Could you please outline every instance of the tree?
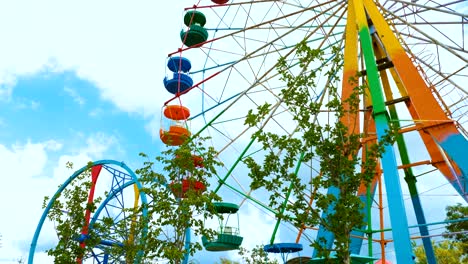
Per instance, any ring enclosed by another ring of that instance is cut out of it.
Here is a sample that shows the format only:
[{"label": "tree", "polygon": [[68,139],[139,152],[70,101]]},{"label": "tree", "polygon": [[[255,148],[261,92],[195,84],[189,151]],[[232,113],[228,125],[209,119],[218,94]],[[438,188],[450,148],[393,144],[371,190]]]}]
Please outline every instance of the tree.
[{"label": "tree", "polygon": [[26,262],[25,258],[23,257],[18,257],[20,258],[16,258],[18,259],[16,260],[18,264],[22,264]]},{"label": "tree", "polygon": [[[468,233],[465,232],[468,230],[468,221],[465,220],[468,216],[468,206],[464,206],[458,202],[458,204],[446,207],[446,221],[461,220],[463,221],[459,221],[449,222],[446,227],[447,231],[442,235],[449,240],[440,241],[436,243],[433,242],[437,263],[448,264],[468,263]],[[423,264],[427,263],[426,255],[423,247],[421,246],[415,246],[414,251],[416,258],[416,264]]]},{"label": "tree", "polygon": [[[249,176],[254,180],[250,186],[254,189],[265,188],[270,194],[269,205],[278,211],[284,206],[289,214],[278,214],[277,217],[294,223],[299,227],[303,223],[309,226],[321,225],[334,234],[334,249],[330,250],[326,248],[324,238],[311,244],[317,250],[320,256],[330,260],[331,251],[336,251],[337,263],[350,263],[350,255],[349,248],[351,231],[364,225],[361,210],[364,205],[356,194],[360,184],[369,184],[376,172],[377,160],[383,152],[384,145],[394,143],[394,132],[390,132],[379,143],[366,145],[366,159],[359,159],[358,154],[362,146],[360,141],[364,135],[355,132],[352,127],[348,127],[341,121],[344,116],[355,116],[359,114],[360,96],[365,95],[366,85],[358,85],[355,78],[348,80],[355,86],[352,95],[342,102],[335,86],[339,79],[336,75],[343,59],[341,51],[336,46],[333,50],[334,57],[331,70],[325,73],[328,78],[326,89],[329,95],[329,99],[325,106],[334,114],[335,120],[334,124],[320,125],[316,119],[320,111],[321,103],[313,100],[310,90],[317,87],[316,78],[321,75],[321,69],[311,70],[307,67],[316,61],[321,65],[325,64],[322,50],[312,50],[304,40],[296,46],[301,73],[295,76],[290,71],[286,58],[280,58],[278,69],[282,80],[286,82],[286,88],[281,90],[280,99],[292,114],[297,126],[295,136],[281,135],[263,130],[261,123],[268,118],[275,107],[267,103],[259,106],[255,112],[251,110],[246,119],[247,126],[260,128],[253,136],[262,144],[265,155],[261,163],[257,158],[249,157],[244,160],[250,171]],[[292,172],[297,163],[307,164],[313,159],[318,159],[320,163],[320,176],[307,181],[302,180],[299,174]],[[312,185],[314,189],[335,187],[339,189],[339,195],[316,193],[314,209],[303,199],[306,188]],[[293,202],[283,204],[283,194],[290,190],[296,198]],[[328,213],[322,218],[324,212]]]},{"label": "tree", "polygon": [[[448,223],[446,228],[448,232],[443,236],[445,237],[453,239],[456,241],[464,243],[466,245],[468,245],[468,233],[466,232],[468,229],[468,220],[463,220],[465,221],[460,221]],[[468,206],[464,206],[459,203],[452,206],[448,206],[446,209],[446,221],[464,219],[468,218]],[[468,246],[465,250],[465,252],[468,252]]]},{"label": "tree", "polygon": [[229,259],[222,257],[221,256],[219,264],[241,264],[237,261],[229,260]]},{"label": "tree", "polygon": [[[102,199],[96,199],[92,202],[88,203],[88,195],[91,187],[90,174],[90,169],[92,164],[88,164],[88,169],[78,176],[75,180],[70,183],[70,187],[65,189],[62,193],[58,193],[55,198],[55,201],[49,211],[48,218],[56,224],[56,230],[58,238],[58,244],[53,248],[46,251],[49,256],[54,256],[54,263],[76,263],[78,259],[82,258],[87,251],[95,246],[100,242],[100,238],[99,234],[109,229],[111,222],[96,223],[96,225],[91,229],[86,237],[79,237],[85,222],[85,213],[88,209],[91,213],[96,210],[96,206]],[[43,204],[43,209],[45,208],[50,198],[45,196]],[[67,162],[66,167],[71,170],[74,164]],[[86,243],[83,242],[85,238]]]},{"label": "tree", "polygon": [[[142,205],[138,208],[129,208],[127,212],[130,216],[116,223],[110,218],[104,218],[93,225],[86,236],[80,235],[83,227],[87,225],[85,218],[85,212],[94,213],[102,198],[98,198],[88,204],[88,196],[91,186],[90,175],[91,163],[86,171],[78,176],[63,192],[58,194],[47,218],[55,222],[59,241],[54,248],[47,250],[48,255],[53,256],[55,263],[75,263],[102,241],[102,234],[108,234],[112,226],[112,232],[126,232],[130,227],[135,237],[105,249],[111,256],[122,256],[121,260],[127,263],[150,263],[154,261],[163,259],[175,264],[180,263],[188,255],[193,254],[203,246],[198,242],[186,242],[186,233],[189,227],[195,235],[202,235],[212,239],[217,231],[205,227],[204,219],[213,217],[216,213],[212,202],[221,200],[213,191],[205,191],[209,185],[209,179],[216,174],[216,167],[222,164],[216,160],[216,153],[213,148],[206,148],[203,143],[204,139],[198,138],[193,138],[177,148],[170,148],[152,161],[144,154],[140,155],[148,160],[144,162],[144,166],[136,171],[140,176],[140,181],[144,187],[141,191],[150,197],[150,203]],[[142,210],[147,208],[147,217],[142,217]],[[125,234],[112,234],[117,237],[125,237]],[[44,209],[49,198],[45,197]],[[72,164],[68,162],[67,167],[72,168]],[[137,244],[136,240],[145,242]]]},{"label": "tree", "polygon": [[[266,264],[278,264],[280,263],[276,260],[272,259],[269,258],[268,253],[264,251],[263,246],[258,245],[254,248],[250,250],[241,247],[239,251],[239,253],[242,257],[243,263],[250,264],[255,264],[259,263]],[[220,263],[218,264],[240,264],[240,262],[239,261],[235,261],[222,257],[220,259]]]},{"label": "tree", "polygon": [[[192,139],[179,147],[166,150],[155,160],[164,166],[159,172],[155,171],[156,163],[152,161],[145,162],[143,167],[136,172],[141,176],[140,180],[144,186],[143,191],[152,198],[152,202],[148,204],[148,231],[145,246],[142,250],[144,260],[166,259],[173,263],[180,263],[184,258],[184,254],[193,254],[198,250],[202,250],[202,245],[198,242],[191,242],[186,250],[186,238],[185,233],[188,227],[197,236],[204,236],[211,239],[216,234],[215,230],[205,227],[203,219],[212,218],[216,213],[212,203],[221,199],[212,191],[208,191],[209,184],[208,180],[216,174],[216,167],[222,164],[216,160],[216,151],[211,147],[205,147],[204,139]],[[202,190],[197,186],[204,186]],[[186,190],[187,184],[191,187]],[[142,154],[143,158],[147,156]]]},{"label": "tree", "polygon": [[240,249],[239,253],[242,257],[246,264],[255,264],[259,263],[266,264],[278,264],[280,263],[276,260],[268,258],[268,253],[264,251],[263,246],[256,246],[256,247],[250,250],[243,248]]},{"label": "tree", "polygon": [[[437,263],[442,264],[454,264],[467,263],[465,258],[464,261],[462,256],[467,254],[466,251],[463,251],[463,248],[460,242],[456,242],[448,240],[444,240],[437,243],[433,242],[433,246],[437,262]],[[416,246],[413,251],[416,257],[416,264],[428,264],[424,248],[421,246]]]}]

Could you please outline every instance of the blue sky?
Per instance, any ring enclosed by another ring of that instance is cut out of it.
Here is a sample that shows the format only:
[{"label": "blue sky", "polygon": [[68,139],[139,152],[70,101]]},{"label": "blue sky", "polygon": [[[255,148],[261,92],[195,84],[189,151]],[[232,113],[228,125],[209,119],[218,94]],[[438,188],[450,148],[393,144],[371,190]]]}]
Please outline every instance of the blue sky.
[{"label": "blue sky", "polygon": [[107,134],[116,138],[120,144],[125,146],[122,153],[116,153],[115,158],[128,158],[136,155],[140,152],[154,154],[161,145],[159,140],[153,139],[149,131],[145,128],[145,124],[148,120],[136,113],[129,113],[121,110],[111,102],[102,98],[97,87],[91,82],[78,78],[74,72],[70,71],[52,73],[45,70],[33,75],[22,76],[18,78],[9,98],[0,105],[1,119],[3,128],[0,133],[1,138],[7,142],[20,142],[25,139],[35,142],[47,140],[51,137],[65,145],[70,150],[79,147],[85,135],[99,132]]},{"label": "blue sky", "polygon": [[[10,211],[11,218],[3,220],[3,226],[16,227],[12,229],[2,228],[3,246],[0,250],[0,262],[16,257],[26,256],[32,234],[39,218],[38,209],[40,209],[43,196],[52,195],[56,187],[72,173],[61,170],[66,161],[74,161],[76,168],[83,166],[87,160],[112,159],[135,165],[139,164],[138,152],[145,152],[152,156],[156,155],[161,145],[158,139],[152,137],[151,131],[145,128],[148,120],[139,114],[122,111],[111,102],[102,98],[97,87],[91,82],[79,78],[73,71],[55,72],[44,70],[35,74],[19,76],[12,87],[8,98],[4,98],[0,105],[1,137],[0,154],[2,158],[1,165],[12,179],[7,179],[2,186],[1,196],[2,200],[2,211]],[[19,230],[29,231],[21,235]],[[18,167],[29,167],[26,170]],[[22,222],[26,226],[18,226]],[[30,212],[35,212],[29,218]],[[40,187],[48,184],[47,188]],[[55,172],[57,168],[60,172]]]}]

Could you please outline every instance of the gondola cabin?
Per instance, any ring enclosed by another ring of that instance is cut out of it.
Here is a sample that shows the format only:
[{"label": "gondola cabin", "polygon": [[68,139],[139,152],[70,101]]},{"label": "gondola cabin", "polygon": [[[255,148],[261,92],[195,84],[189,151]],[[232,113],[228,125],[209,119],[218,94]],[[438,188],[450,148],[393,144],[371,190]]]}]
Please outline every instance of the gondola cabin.
[{"label": "gondola cabin", "polygon": [[161,123],[160,136],[160,140],[167,145],[174,146],[180,146],[192,135],[188,129],[186,120],[190,117],[190,113],[189,109],[183,106],[179,105],[169,105],[163,108],[163,113]]},{"label": "gondola cabin", "polygon": [[[240,245],[242,244],[243,238],[240,234],[239,229],[239,221],[238,214],[239,206],[235,204],[231,203],[226,203],[223,202],[219,203],[214,203],[215,210],[218,214],[222,214],[224,219],[219,218],[219,227],[217,236],[213,240],[209,240],[205,237],[202,237],[202,241],[203,245],[207,251],[224,251],[235,250],[239,249]],[[230,216],[234,215],[234,213],[237,217],[237,227],[230,224]]]},{"label": "gondola cabin", "polygon": [[185,178],[180,181],[175,181],[170,184],[169,187],[174,195],[178,198],[187,198],[187,193],[191,190],[195,192],[196,194],[200,194],[204,192],[206,189],[206,187],[202,182],[191,179],[189,179]]},{"label": "gondola cabin", "polygon": [[183,43],[188,47],[200,47],[208,38],[208,33],[204,26],[206,22],[206,18],[204,14],[198,11],[188,11],[184,17],[184,24],[188,27],[188,31],[182,30],[180,33],[180,37]]},{"label": "gondola cabin", "polygon": [[191,63],[187,58],[175,56],[168,59],[167,65],[168,69],[172,72],[171,76],[167,76],[163,79],[163,83],[167,91],[172,94],[176,95],[185,93],[189,89],[193,86],[193,80],[188,74],[191,68]]}]

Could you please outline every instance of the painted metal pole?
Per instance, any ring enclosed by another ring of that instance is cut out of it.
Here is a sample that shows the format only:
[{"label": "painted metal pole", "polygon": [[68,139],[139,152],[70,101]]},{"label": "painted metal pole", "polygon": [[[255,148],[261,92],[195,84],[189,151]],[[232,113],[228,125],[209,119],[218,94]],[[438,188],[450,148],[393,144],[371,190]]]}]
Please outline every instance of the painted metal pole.
[{"label": "painted metal pole", "polygon": [[244,157],[244,156],[248,150],[254,142],[256,138],[257,137],[252,137],[252,138],[246,147],[242,152],[238,158],[234,163],[232,166],[221,181],[220,181],[218,186],[217,187],[214,191],[214,193],[217,193],[227,179],[238,164]]},{"label": "painted metal pole", "polygon": [[[438,225],[442,225],[451,223],[455,223],[468,221],[468,217],[464,217],[466,218],[461,218],[459,219],[442,221],[429,223],[423,224],[426,226]],[[381,228],[383,229],[373,230],[373,233],[382,232],[392,231],[392,228]],[[408,227],[411,228],[415,228],[420,226],[422,225],[412,225]]]},{"label": "painted metal pole", "polygon": [[[359,0],[364,3],[368,16],[372,21],[389,56],[400,79],[403,84],[409,99],[407,103],[408,109],[414,120],[421,120],[420,125],[428,125],[425,129],[418,130],[432,160],[437,161],[443,161],[443,156],[438,147],[440,145],[451,159],[449,162],[438,162],[433,165],[439,169],[466,201],[468,201],[468,192],[466,191],[468,186],[468,157],[464,150],[468,148],[468,141],[457,129],[455,121],[449,119],[435,98],[432,92],[436,92],[434,88],[427,85],[425,81],[394,34],[373,0]],[[456,175],[453,174],[450,167],[456,167]]]},{"label": "painted metal pole", "polygon": [[[293,181],[291,181],[291,182],[288,189],[284,202],[283,202],[281,210],[279,214],[282,215],[284,212],[286,208],[288,200],[292,192],[293,186]],[[282,219],[278,218],[272,235],[270,240],[270,244],[273,244],[274,242],[275,237],[280,224],[281,220]],[[294,173],[297,176],[298,173],[302,162],[303,156],[304,158],[304,153],[301,153],[301,154],[297,163]]]},{"label": "painted metal pole", "polygon": [[[316,240],[320,243],[323,248],[330,249],[333,247],[334,237],[334,233],[326,229],[321,224],[317,233]],[[339,188],[335,186],[330,186],[332,187],[329,187],[327,192],[327,196],[332,195],[338,200],[340,196],[340,190]],[[321,218],[321,219],[325,219],[327,218],[329,214],[333,214],[334,212],[335,205],[333,202],[327,209],[327,210],[322,213]],[[313,253],[312,258],[317,258],[318,256],[318,251],[314,249]]]},{"label": "painted metal pole", "polygon": [[[393,146],[385,145],[381,160],[383,169],[389,207],[391,223],[393,227],[393,235],[395,242],[395,247],[398,263],[414,263],[412,256],[412,248],[411,246],[408,225],[397,167]],[[374,117],[377,135],[379,140],[383,138],[389,130],[388,118],[385,103],[374,54],[371,37],[362,0],[350,0],[349,3],[354,5],[357,25],[367,73],[367,79],[369,84],[369,88],[373,104]]]},{"label": "painted metal pole", "polygon": [[[343,117],[339,120],[348,127],[348,134],[357,134],[361,133],[360,122],[360,118],[359,114],[352,113],[348,111],[350,107],[346,102],[354,92],[354,88],[358,85],[357,81],[358,77],[358,34],[356,26],[356,20],[353,4],[348,4],[345,33],[344,60],[341,99],[343,103],[343,107],[345,111]],[[363,231],[354,230],[351,232],[350,253],[353,254],[359,255],[361,250],[364,235]],[[359,198],[365,205],[369,199],[372,200],[375,188],[375,179],[370,186],[365,186],[361,185],[358,192]],[[363,120],[370,120],[368,121],[364,121],[363,133],[368,133],[369,126],[375,127],[372,119],[370,115],[366,113]],[[364,216],[364,221],[368,223],[371,221],[370,215],[370,211],[363,208],[361,212]],[[371,198],[369,198],[367,188],[371,188]],[[365,152],[363,151],[361,156],[365,157]]]},{"label": "painted metal pole", "polygon": [[[93,203],[96,184],[102,168],[102,165],[96,165],[91,168],[91,185],[88,198],[87,204],[89,205]],[[89,228],[89,224],[91,215],[91,211],[90,209],[86,209],[85,214],[85,223],[82,229],[81,235],[84,237],[88,236]],[[84,239],[80,244],[80,246],[83,250],[86,247],[86,243]],[[77,259],[78,264],[82,263],[82,256],[80,255]]]},{"label": "painted metal pole", "polygon": [[[418,224],[422,224],[419,228],[421,234],[426,257],[429,264],[437,264],[434,251],[430,237],[428,237],[429,233],[426,223],[425,217],[416,185],[416,178],[411,167],[409,167],[404,170],[405,177],[404,178],[408,186],[413,206]],[[406,143],[402,134],[397,134],[396,139],[400,155],[401,161],[403,165],[411,164],[408,153]],[[393,100],[393,97],[388,79],[387,73],[384,70],[381,74],[381,78],[387,100]],[[401,126],[395,105],[392,104],[388,106],[390,117],[394,125],[399,129]],[[376,51],[377,57],[380,58],[381,52],[377,46]]]},{"label": "painted metal pole", "polygon": [[183,264],[188,264],[190,255],[190,251],[191,237],[191,228],[189,227],[187,227],[185,231],[185,248],[184,259],[182,263]]},{"label": "painted metal pole", "polygon": [[[372,235],[372,224],[371,209],[372,201],[371,188],[371,184],[369,184],[367,188],[367,196],[366,194],[367,200],[367,206],[366,204],[367,210],[367,217],[368,231],[367,236],[368,234],[368,256],[372,257],[373,255]],[[373,263],[373,261],[370,262]]]},{"label": "painted metal pole", "polygon": [[[379,177],[378,181],[379,201],[379,226],[382,230],[384,226],[384,217],[383,206],[382,187],[382,173],[377,176]],[[382,261],[384,263],[386,263],[385,247],[386,245],[385,237],[385,233],[384,232],[380,232],[380,242]]]},{"label": "painted metal pole", "polygon": [[[369,223],[372,219],[370,207],[364,207],[361,212],[364,216],[364,223],[367,223],[367,230],[353,230],[351,234],[351,243],[350,247],[351,253],[359,255],[362,247],[363,240],[358,237],[364,237],[365,233],[369,239],[369,232],[372,231],[369,227]],[[377,163],[375,168],[375,174],[373,180],[368,185],[362,184],[361,185],[358,190],[358,194],[363,204],[367,204],[369,201],[373,201],[377,185],[381,172],[380,163]],[[365,135],[375,135],[376,133],[375,123],[370,111],[366,111],[364,114],[363,123],[363,131]],[[362,161],[366,162],[368,158],[368,148],[372,145],[377,143],[376,139],[364,143],[362,150]],[[370,100],[366,100],[367,95],[364,98],[364,107],[369,110],[371,106]],[[365,226],[362,228],[365,229]]]}]

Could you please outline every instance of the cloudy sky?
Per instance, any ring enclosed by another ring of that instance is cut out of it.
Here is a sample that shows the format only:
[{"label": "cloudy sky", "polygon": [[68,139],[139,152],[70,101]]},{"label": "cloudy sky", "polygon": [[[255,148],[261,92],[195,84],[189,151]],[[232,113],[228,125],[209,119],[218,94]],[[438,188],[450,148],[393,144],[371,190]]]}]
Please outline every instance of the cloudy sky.
[{"label": "cloudy sky", "polygon": [[[0,263],[15,263],[18,258],[27,258],[31,239],[42,211],[41,207],[44,196],[52,195],[71,173],[65,166],[66,161],[74,162],[77,168],[83,166],[90,160],[109,159],[124,161],[134,170],[142,164],[137,153],[144,152],[151,156],[157,155],[162,145],[157,134],[162,103],[171,97],[165,90],[162,84],[167,54],[181,47],[179,32],[182,26],[183,9],[190,3],[183,1],[160,1],[144,0],[135,2],[121,1],[65,1],[61,0],[27,1],[18,0],[0,2],[0,30],[2,37],[0,56],[0,164],[2,170],[2,183],[0,187],[1,234]],[[41,253],[34,263],[52,263]],[[246,215],[253,219],[260,219],[258,212],[246,210]],[[252,228],[245,227],[245,231],[255,235],[260,224]]]},{"label": "cloudy sky", "polygon": [[80,167],[90,160],[113,159],[126,162],[130,165],[140,164],[137,154],[142,151],[154,156],[161,147],[160,140],[153,137],[153,133],[159,126],[159,113],[163,100],[170,96],[162,92],[165,60],[167,53],[178,48],[181,44],[178,35],[183,5],[182,1],[160,3],[156,1],[121,2],[111,1],[5,1],[0,4],[0,31],[2,35],[0,71],[0,164],[3,182],[0,188],[0,200],[2,245],[0,249],[0,263],[12,263],[15,258],[26,257],[32,235],[40,217],[43,197],[54,193],[57,188],[70,174],[64,167],[66,161],[72,161]]},{"label": "cloudy sky", "polygon": [[[32,1],[16,0],[0,2],[0,30],[2,38],[0,46],[0,163],[2,183],[0,187],[0,232],[1,236],[0,263],[15,263],[16,259],[27,256],[31,239],[42,211],[43,197],[54,193],[58,187],[71,173],[65,169],[65,162],[70,161],[80,167],[91,160],[110,159],[126,162],[134,170],[142,164],[137,153],[144,152],[151,156],[157,155],[163,146],[157,136],[162,103],[171,97],[165,90],[162,84],[167,54],[181,47],[179,32],[182,26],[183,8],[191,5],[192,1],[162,1],[146,0],[134,1],[86,0],[76,1],[54,0]],[[263,217],[253,206],[247,206],[243,214],[242,231],[249,235],[244,246],[248,247],[267,242],[257,240],[267,230],[271,230],[275,220]],[[34,263],[51,263],[45,258]]]}]

